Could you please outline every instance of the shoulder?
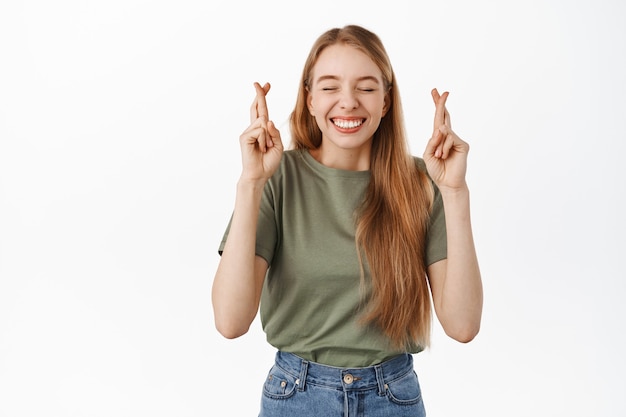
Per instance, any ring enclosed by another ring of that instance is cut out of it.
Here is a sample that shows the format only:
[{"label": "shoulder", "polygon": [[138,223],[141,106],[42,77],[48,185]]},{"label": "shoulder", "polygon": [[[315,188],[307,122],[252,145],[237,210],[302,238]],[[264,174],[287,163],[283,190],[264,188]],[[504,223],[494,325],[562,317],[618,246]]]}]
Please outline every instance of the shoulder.
[{"label": "shoulder", "polygon": [[283,164],[292,164],[301,162],[302,158],[302,153],[303,151],[299,149],[288,149],[283,152],[282,163]]},{"label": "shoulder", "polygon": [[273,177],[278,177],[283,175],[297,168],[302,162],[302,150],[290,149],[284,151],[278,168]]},{"label": "shoulder", "polygon": [[285,181],[292,181],[298,177],[298,172],[301,171],[301,167],[303,162],[302,151],[293,149],[289,149],[284,151],[279,165],[277,169],[269,180],[267,184],[268,187],[275,189],[281,188],[285,186]]},{"label": "shoulder", "polygon": [[430,175],[427,169],[426,164],[423,158],[416,156],[412,156],[416,167],[419,172],[423,173],[432,186],[435,195],[435,199],[440,198],[439,193],[439,189]]},{"label": "shoulder", "polygon": [[423,158],[416,156],[412,156],[413,159],[416,167],[418,170],[428,175],[427,167]]}]

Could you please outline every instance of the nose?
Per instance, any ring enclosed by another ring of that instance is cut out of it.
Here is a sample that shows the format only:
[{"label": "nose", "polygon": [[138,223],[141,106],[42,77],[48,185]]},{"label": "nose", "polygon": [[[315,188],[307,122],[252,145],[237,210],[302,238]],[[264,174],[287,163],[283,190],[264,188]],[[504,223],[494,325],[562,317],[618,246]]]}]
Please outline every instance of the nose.
[{"label": "nose", "polygon": [[359,105],[358,99],[354,91],[350,89],[344,89],[341,94],[340,105],[342,109],[356,109]]}]

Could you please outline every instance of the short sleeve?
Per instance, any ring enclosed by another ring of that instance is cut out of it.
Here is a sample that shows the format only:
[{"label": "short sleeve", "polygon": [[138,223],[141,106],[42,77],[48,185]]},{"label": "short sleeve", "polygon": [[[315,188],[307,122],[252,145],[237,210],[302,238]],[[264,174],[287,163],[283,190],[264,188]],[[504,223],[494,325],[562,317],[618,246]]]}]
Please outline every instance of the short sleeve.
[{"label": "short sleeve", "polygon": [[443,202],[441,194],[437,186],[433,182],[434,192],[434,198],[429,223],[427,235],[426,260],[426,265],[428,266],[441,260],[447,258],[447,242],[445,216]]},{"label": "short sleeve", "polygon": [[[270,266],[278,243],[277,211],[276,206],[275,190],[268,181],[264,189],[260,207],[257,228],[255,254],[264,258]],[[221,256],[226,243],[232,222],[232,214],[227,226],[218,249],[219,256]]]},{"label": "short sleeve", "polygon": [[271,266],[277,246],[279,242],[279,228],[281,211],[279,195],[275,192],[278,190],[274,187],[272,182],[268,182],[265,187],[259,213],[256,241],[256,255],[263,257],[267,262]]},{"label": "short sleeve", "polygon": [[447,258],[447,241],[445,215],[442,197],[439,189],[429,176],[425,162],[422,158],[414,157],[417,167],[428,176],[434,192],[432,209],[430,214],[429,225],[427,233],[426,257],[426,266],[430,265]]}]

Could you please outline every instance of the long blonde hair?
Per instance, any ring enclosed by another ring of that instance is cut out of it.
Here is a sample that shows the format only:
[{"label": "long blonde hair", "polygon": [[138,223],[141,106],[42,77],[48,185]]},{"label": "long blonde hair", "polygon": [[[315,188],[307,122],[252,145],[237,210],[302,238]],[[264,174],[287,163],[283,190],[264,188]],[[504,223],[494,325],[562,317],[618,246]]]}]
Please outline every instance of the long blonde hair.
[{"label": "long blonde hair", "polygon": [[369,56],[380,69],[390,97],[389,108],[373,137],[370,167],[370,181],[363,201],[356,214],[356,242],[361,263],[361,276],[364,277],[363,254],[367,260],[371,276],[371,294],[362,320],[378,325],[396,347],[406,347],[412,342],[424,347],[429,345],[432,312],[425,262],[426,234],[433,197],[433,188],[428,176],[417,167],[408,147],[400,98],[394,72],[387,53],[379,37],[365,28],[353,24],[341,28],[334,28],[321,35],[314,44],[304,66],[295,107],[290,117],[291,141],[294,149],[316,149],[321,145],[322,135],[314,118],[307,109],[307,97],[311,73],[320,54],[326,47],[336,44],[350,45]]}]

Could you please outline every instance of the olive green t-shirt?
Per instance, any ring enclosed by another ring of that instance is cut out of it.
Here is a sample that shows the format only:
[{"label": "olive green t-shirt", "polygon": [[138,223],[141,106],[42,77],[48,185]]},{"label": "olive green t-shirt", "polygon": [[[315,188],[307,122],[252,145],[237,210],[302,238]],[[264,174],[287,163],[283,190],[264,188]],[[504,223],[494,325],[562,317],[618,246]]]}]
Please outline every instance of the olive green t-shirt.
[{"label": "olive green t-shirt", "polygon": [[[266,185],[262,199],[257,231],[256,254],[267,260],[269,267],[262,292],[260,309],[261,321],[269,343],[277,349],[293,353],[311,361],[339,367],[358,367],[374,365],[403,352],[393,348],[388,340],[376,326],[362,324],[359,320],[359,308],[362,304],[360,268],[355,241],[355,211],[362,201],[370,176],[369,171],[348,171],[329,168],[319,163],[307,151],[289,150],[284,152],[280,166]],[[447,251],[444,211],[440,193],[434,184],[435,198],[429,226],[426,259],[427,266],[447,257]],[[423,159],[415,157],[419,169],[425,170]],[[423,349],[416,345],[405,351],[416,353]],[[221,252],[227,238],[229,225],[220,246]],[[366,266],[366,281],[370,277]]]}]

